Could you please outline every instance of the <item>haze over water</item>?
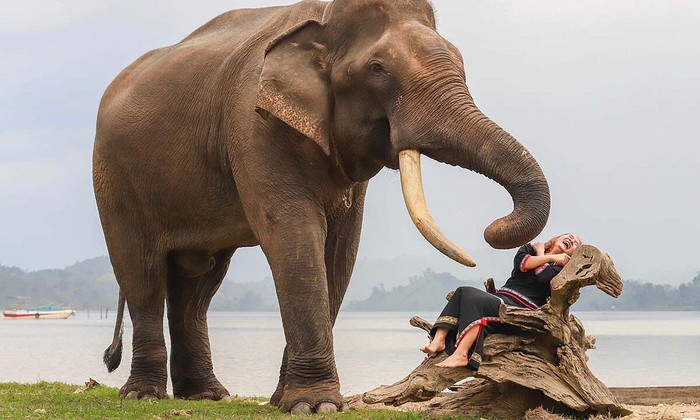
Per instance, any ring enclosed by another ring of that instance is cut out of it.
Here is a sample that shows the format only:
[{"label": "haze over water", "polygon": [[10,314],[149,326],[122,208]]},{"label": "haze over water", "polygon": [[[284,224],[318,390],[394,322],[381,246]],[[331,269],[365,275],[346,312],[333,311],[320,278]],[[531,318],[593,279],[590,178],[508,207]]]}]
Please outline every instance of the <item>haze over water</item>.
[{"label": "haze over water", "polygon": [[[574,314],[582,320],[588,334],[596,336],[598,348],[587,352],[590,367],[594,374],[608,386],[673,386],[700,385],[700,312],[583,312]],[[0,381],[34,382],[39,380],[58,381],[79,384],[93,378],[106,385],[121,387],[128,377],[131,358],[131,326],[127,316],[124,338],[124,356],[120,368],[108,375],[101,361],[103,351],[111,341],[114,319],[100,320],[98,314],[92,311],[90,320],[85,312],[64,321],[16,321],[0,320]],[[408,325],[408,319],[416,314],[432,322],[438,313],[341,312],[335,328],[335,353],[343,394],[362,393],[383,384],[390,384],[402,378],[420,363],[424,356],[417,350],[427,342],[426,334]],[[210,335],[215,374],[232,394],[270,396],[276,386],[284,340],[279,314],[271,312],[259,313],[212,312],[209,316]]]}]

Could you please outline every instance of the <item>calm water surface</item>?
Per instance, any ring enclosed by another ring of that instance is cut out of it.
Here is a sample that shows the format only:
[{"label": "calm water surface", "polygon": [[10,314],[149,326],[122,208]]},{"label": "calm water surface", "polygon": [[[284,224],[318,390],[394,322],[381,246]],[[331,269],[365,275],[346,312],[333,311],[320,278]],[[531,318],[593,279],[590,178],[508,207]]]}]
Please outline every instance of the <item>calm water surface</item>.
[{"label": "calm water surface", "polygon": [[[597,349],[588,351],[589,365],[596,376],[609,386],[647,386],[700,385],[700,312],[575,312],[583,322],[588,333],[597,337]],[[20,321],[0,320],[0,381],[34,382],[40,380],[82,383],[91,377],[102,383],[119,387],[127,380],[131,359],[131,325],[128,319],[125,327],[124,358],[118,370],[108,375],[100,359],[112,336],[114,319],[102,320],[92,311],[90,320],[84,312],[66,320],[34,320]],[[392,383],[402,378],[421,362],[423,355],[417,350],[427,342],[425,333],[408,325],[408,320],[416,313],[342,312],[335,327],[335,351],[342,392],[348,394],[364,392],[382,384]],[[211,343],[215,373],[232,394],[247,395],[270,395],[276,386],[284,339],[279,313],[252,313],[212,312],[209,317]],[[438,313],[417,313],[428,320],[434,320]]]}]

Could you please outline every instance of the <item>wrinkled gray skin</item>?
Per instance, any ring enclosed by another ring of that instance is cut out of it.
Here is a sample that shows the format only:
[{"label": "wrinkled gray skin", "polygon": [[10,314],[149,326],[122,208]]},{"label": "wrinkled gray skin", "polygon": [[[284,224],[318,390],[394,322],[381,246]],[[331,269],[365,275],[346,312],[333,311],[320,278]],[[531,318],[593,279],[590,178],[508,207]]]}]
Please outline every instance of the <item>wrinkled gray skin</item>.
[{"label": "wrinkled gray skin", "polygon": [[114,271],[133,320],[133,358],[130,376],[119,395],[135,397],[165,397],[167,377],[163,326],[164,302],[167,306],[172,347],[171,374],[175,397],[221,399],[229,394],[213,374],[207,327],[207,309],[226,272],[232,254],[239,247],[261,246],[272,268],[286,339],[279,384],[271,402],[289,412],[335,411],[343,405],[333,353],[332,328],[350,278],[358,247],[367,181],[383,167],[398,169],[398,151],[413,148],[438,161],[477,171],[503,185],[514,198],[514,212],[494,222],[485,232],[486,240],[496,248],[510,248],[526,242],[541,232],[549,213],[549,188],[537,163],[522,146],[478,110],[466,88],[463,61],[458,50],[435,31],[434,11],[425,0],[336,0],[331,3],[307,1],[290,6],[230,11],[212,20],[178,44],[149,52],[125,69],[108,88],[100,104],[94,153],[94,188]]}]

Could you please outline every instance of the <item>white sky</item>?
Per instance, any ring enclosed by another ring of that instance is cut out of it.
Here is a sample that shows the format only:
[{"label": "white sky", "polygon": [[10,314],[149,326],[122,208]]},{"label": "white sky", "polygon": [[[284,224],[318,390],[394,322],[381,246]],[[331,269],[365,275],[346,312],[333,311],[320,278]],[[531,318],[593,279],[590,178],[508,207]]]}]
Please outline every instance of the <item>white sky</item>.
[{"label": "white sky", "polygon": [[[500,0],[434,0],[440,32],[461,50],[465,59],[469,88],[483,111],[521,141],[539,161],[549,179],[552,195],[552,215],[543,237],[570,230],[579,232],[585,240],[610,253],[623,277],[662,282],[690,281],[700,267],[696,240],[700,234],[698,181],[700,176],[700,2],[693,0],[646,1],[640,0]],[[290,3],[277,1],[160,1],[27,0],[0,4],[0,264],[30,269],[62,267],[87,258],[106,254],[91,185],[91,155],[96,111],[101,94],[118,72],[142,53],[177,41],[217,14],[233,8]],[[478,255],[482,268],[509,261],[512,251],[488,251],[481,232],[490,221],[511,211],[509,195],[497,184],[464,170],[428,163],[424,172],[427,198],[437,221],[456,242]],[[437,254],[414,230],[402,204],[398,174],[385,169],[370,184],[360,258]],[[488,272],[455,268],[461,277],[490,276]]]}]

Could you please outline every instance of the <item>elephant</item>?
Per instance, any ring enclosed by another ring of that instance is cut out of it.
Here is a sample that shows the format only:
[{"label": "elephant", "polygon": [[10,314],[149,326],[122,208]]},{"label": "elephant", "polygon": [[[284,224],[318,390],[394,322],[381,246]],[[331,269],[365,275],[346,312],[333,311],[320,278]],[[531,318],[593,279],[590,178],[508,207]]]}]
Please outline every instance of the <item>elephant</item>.
[{"label": "elephant", "polygon": [[[446,256],[473,267],[473,259],[443,234],[428,212],[420,179],[420,155],[477,172],[504,186],[513,199],[513,211],[485,228],[484,238],[494,249],[518,247],[540,233],[549,217],[550,197],[547,181],[535,158],[519,142],[479,111],[467,87],[463,59],[458,49],[436,32],[435,13],[428,0],[306,0],[289,6],[234,10],[219,15],[176,44],[148,52],[123,70],[107,88],[98,109],[93,159],[94,190],[109,255],[120,290],[121,314],[126,301],[133,326],[133,354],[130,376],[119,392],[122,397],[165,398],[168,375],[163,323],[166,305],[171,344],[170,373],[175,398],[220,400],[230,394],[213,373],[206,312],[237,248],[260,246],[270,264],[280,309],[285,339],[278,385],[270,403],[292,413],[331,412],[344,409],[333,351],[332,330],[356,261],[368,181],[383,168],[398,170],[409,215],[425,238]],[[118,367],[121,356],[121,317],[104,358],[109,370]]]}]

